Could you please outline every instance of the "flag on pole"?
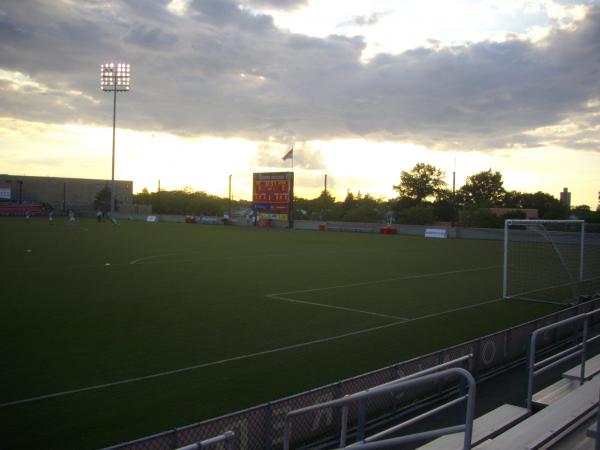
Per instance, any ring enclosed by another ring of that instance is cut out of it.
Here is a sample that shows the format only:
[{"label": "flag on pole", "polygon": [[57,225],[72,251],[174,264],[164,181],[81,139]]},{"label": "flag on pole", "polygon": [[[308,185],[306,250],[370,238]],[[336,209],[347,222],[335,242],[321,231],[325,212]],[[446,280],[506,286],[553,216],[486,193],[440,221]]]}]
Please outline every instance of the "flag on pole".
[{"label": "flag on pole", "polygon": [[291,148],[283,157],[282,159],[285,160],[289,159],[293,159],[293,148]]}]

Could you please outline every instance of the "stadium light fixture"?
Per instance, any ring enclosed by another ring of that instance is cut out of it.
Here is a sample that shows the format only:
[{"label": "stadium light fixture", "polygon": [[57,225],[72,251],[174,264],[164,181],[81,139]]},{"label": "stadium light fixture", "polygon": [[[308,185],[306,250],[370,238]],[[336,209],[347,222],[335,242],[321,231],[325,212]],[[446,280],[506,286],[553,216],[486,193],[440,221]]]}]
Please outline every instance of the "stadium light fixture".
[{"label": "stadium light fixture", "polygon": [[113,92],[113,129],[112,152],[112,164],[111,187],[111,219],[114,215],[115,207],[115,141],[116,119],[116,106],[117,92],[128,92],[130,88],[130,64],[122,63],[107,63],[100,66],[100,86],[103,91],[108,92]]}]

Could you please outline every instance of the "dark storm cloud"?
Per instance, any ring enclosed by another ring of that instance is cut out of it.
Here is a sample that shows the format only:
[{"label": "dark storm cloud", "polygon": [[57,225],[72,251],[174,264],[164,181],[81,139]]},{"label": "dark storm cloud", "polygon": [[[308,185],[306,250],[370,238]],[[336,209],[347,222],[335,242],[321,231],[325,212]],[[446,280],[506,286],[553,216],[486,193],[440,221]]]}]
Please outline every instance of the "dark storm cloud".
[{"label": "dark storm cloud", "polygon": [[[598,132],[591,122],[599,108],[600,76],[600,8],[594,8],[574,29],[554,31],[539,43],[513,39],[501,43],[483,42],[457,47],[418,48],[395,55],[381,53],[365,65],[360,58],[365,46],[364,39],[339,36],[315,38],[279,30],[270,16],[247,9],[230,0],[193,0],[183,16],[170,13],[164,0],[127,0],[116,2],[64,2],[47,0],[35,2],[6,1],[0,8],[0,70],[23,73],[44,88],[26,89],[5,81],[0,84],[0,115],[55,123],[74,122],[109,124],[112,112],[112,97],[98,90],[99,64],[113,60],[132,64],[132,91],[118,98],[119,125],[141,130],[168,131],[184,135],[234,136],[285,143],[340,137],[363,137],[420,143],[433,148],[461,150],[536,146],[547,142],[598,151]],[[531,133],[535,129],[554,126],[565,121],[574,122],[572,135]],[[297,6],[304,2],[272,2],[280,5]]]}]

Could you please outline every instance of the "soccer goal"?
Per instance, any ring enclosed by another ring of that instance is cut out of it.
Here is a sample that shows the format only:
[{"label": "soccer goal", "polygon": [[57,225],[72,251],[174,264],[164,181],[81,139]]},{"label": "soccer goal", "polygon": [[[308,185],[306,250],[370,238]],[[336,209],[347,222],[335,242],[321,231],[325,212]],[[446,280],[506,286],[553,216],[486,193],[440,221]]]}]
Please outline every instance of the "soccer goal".
[{"label": "soccer goal", "polygon": [[510,219],[505,221],[504,235],[503,294],[504,299],[518,299],[549,303],[566,304],[576,303],[584,297],[598,292],[600,275],[600,230],[586,230],[586,224],[581,220],[520,220]]}]

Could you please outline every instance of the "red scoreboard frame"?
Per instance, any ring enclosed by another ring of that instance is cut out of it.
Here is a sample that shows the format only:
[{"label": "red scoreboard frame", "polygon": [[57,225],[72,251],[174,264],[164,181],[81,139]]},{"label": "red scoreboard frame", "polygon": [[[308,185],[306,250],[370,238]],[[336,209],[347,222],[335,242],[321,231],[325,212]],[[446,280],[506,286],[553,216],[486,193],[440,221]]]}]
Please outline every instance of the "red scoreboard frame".
[{"label": "red scoreboard frame", "polygon": [[292,214],[293,194],[294,176],[294,172],[270,172],[266,173],[253,173],[253,210],[270,220],[282,220],[287,221],[292,225]]}]

